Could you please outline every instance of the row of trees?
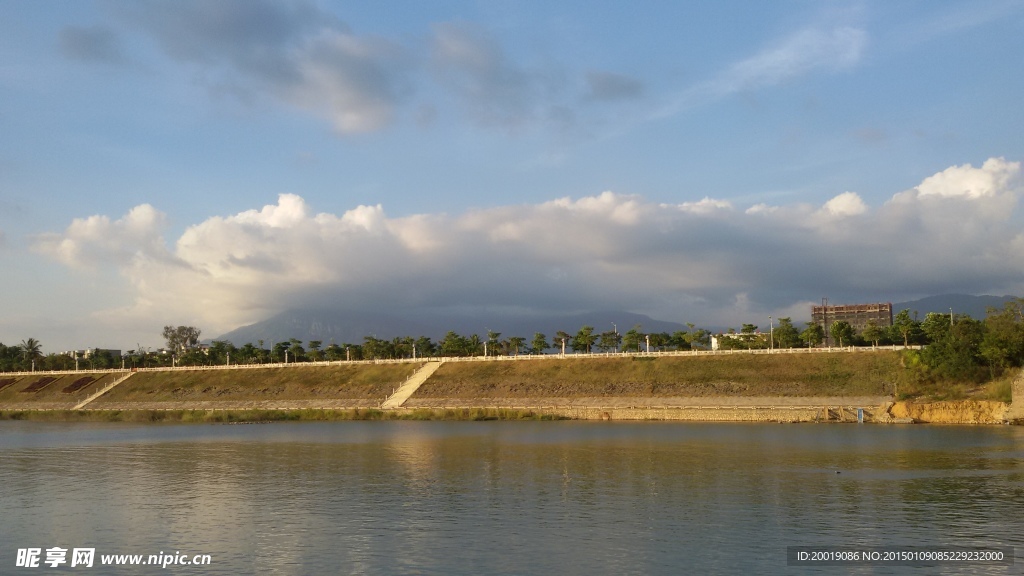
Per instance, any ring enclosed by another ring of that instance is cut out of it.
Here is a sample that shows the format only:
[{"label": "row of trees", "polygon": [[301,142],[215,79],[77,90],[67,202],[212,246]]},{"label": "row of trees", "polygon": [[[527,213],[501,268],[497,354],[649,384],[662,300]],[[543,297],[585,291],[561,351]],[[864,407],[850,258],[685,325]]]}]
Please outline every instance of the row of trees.
[{"label": "row of trees", "polygon": [[707,330],[680,331],[673,333],[641,333],[641,325],[637,326],[623,334],[615,330],[599,333],[591,326],[583,326],[574,334],[559,330],[552,338],[538,332],[530,339],[520,336],[503,337],[501,332],[488,331],[485,336],[474,334],[466,336],[451,330],[437,342],[426,336],[383,339],[367,335],[361,343],[331,343],[325,347],[323,341],[311,340],[304,346],[302,341],[294,338],[267,346],[262,340],[239,347],[224,341],[213,341],[207,349],[193,348],[173,360],[178,365],[216,365],[230,363],[253,364],[257,363],[420,358],[442,356],[458,357],[479,356],[514,356],[522,354],[543,354],[551,350],[582,353],[624,351],[663,350],[687,350],[695,344],[706,345],[708,338]]},{"label": "row of trees", "polygon": [[[462,356],[542,354],[551,350],[578,353],[680,350],[707,347],[710,333],[689,323],[688,331],[644,333],[640,324],[622,334],[616,330],[597,332],[593,326],[584,326],[574,333],[559,330],[552,337],[536,332],[530,340],[519,336],[504,337],[500,332],[488,331],[484,337],[476,334],[465,336],[452,331],[436,342],[426,336],[383,339],[367,335],[362,342],[324,345],[323,341],[291,339],[267,344],[262,340],[239,347],[225,341],[214,341],[207,347],[199,345],[200,330],[190,326],[166,327],[163,333],[168,348],[157,352],[139,348],[117,358],[101,351],[80,359],[62,354],[43,355],[40,341],[30,338],[13,347],[0,344],[0,371],[92,369],[131,367],[181,366],[411,358],[442,356]],[[836,345],[924,345],[923,349],[910,355],[909,367],[925,378],[979,382],[1000,375],[1008,369],[1024,365],[1024,298],[1008,302],[1003,309],[990,309],[984,321],[965,315],[927,314],[922,321],[906,309],[895,315],[892,327],[870,324],[858,335],[847,322],[837,321],[830,326],[829,335]],[[819,346],[825,341],[825,329],[811,322],[800,332],[789,318],[781,318],[768,334],[759,333],[756,325],[745,323],[739,331],[719,340],[722,348],[785,348]]]},{"label": "row of trees", "polygon": [[[744,324],[739,332],[732,330],[718,342],[721,349],[754,349],[816,347],[826,342],[826,331],[821,325],[814,322],[807,322],[803,331],[798,331],[790,317],[779,318],[779,325],[770,327],[768,334],[758,332],[758,326],[753,324]],[[831,338],[831,342],[841,347],[871,344],[892,343],[890,336],[896,332],[880,327],[872,321],[862,334],[858,335],[847,321],[836,321],[831,324],[828,334]]]},{"label": "row of trees", "polygon": [[113,356],[109,351],[93,351],[87,359],[84,351],[77,353],[77,357],[65,354],[43,354],[41,343],[33,338],[29,338],[16,345],[10,347],[0,343],[0,372],[25,371],[73,370],[77,368],[86,369],[102,369],[119,368],[122,364],[122,358]]}]

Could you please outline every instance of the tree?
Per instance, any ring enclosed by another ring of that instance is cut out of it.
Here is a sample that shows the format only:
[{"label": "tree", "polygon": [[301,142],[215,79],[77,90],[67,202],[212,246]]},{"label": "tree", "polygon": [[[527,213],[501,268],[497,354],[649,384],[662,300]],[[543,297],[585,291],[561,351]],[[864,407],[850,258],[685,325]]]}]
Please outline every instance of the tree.
[{"label": "tree", "polygon": [[957,382],[981,382],[989,372],[982,365],[981,345],[984,337],[984,324],[964,315],[955,317],[954,325],[920,352],[921,359],[928,367],[932,377]]},{"label": "tree", "polygon": [[438,343],[442,355],[454,357],[461,356],[467,356],[471,354],[468,340],[464,337],[453,331],[449,331]]},{"label": "tree", "polygon": [[479,353],[483,353],[483,342],[480,337],[476,334],[472,334],[468,339],[466,350],[466,355],[473,356]]},{"label": "tree", "polygon": [[984,336],[980,346],[980,352],[995,372],[1000,372],[1010,367],[1018,367],[1024,365],[1024,299],[1018,298],[1006,303],[1002,311],[990,308],[984,322],[985,328]]},{"label": "tree", "polygon": [[623,352],[627,349],[632,350],[640,351],[640,344],[643,339],[643,335],[641,332],[641,325],[638,324],[626,332],[622,340]]},{"label": "tree", "polygon": [[904,340],[904,346],[908,346],[910,337],[916,329],[918,324],[915,319],[911,318],[909,310],[904,309],[895,316],[893,322],[893,327],[896,331]]},{"label": "tree", "polygon": [[377,359],[388,358],[392,356],[391,351],[392,346],[388,341],[371,336],[365,336],[362,348],[362,356],[366,359]]},{"label": "tree", "polygon": [[525,338],[516,336],[508,338],[508,343],[514,351],[514,355],[518,356],[520,348],[525,344]]},{"label": "tree", "polygon": [[594,333],[594,327],[586,325],[580,329],[572,340],[572,349],[577,352],[582,351],[588,353],[590,352],[593,345],[596,341],[598,337]]},{"label": "tree", "polygon": [[288,349],[289,354],[293,361],[305,361],[305,351],[301,344],[303,344],[301,340],[294,338],[289,339],[290,345]]},{"label": "tree", "polygon": [[336,343],[332,343],[324,350],[326,360],[331,361],[337,361],[346,359],[346,354],[344,349]]},{"label": "tree", "polygon": [[571,344],[573,337],[565,331],[560,330],[556,332],[555,336],[552,342],[552,347],[558,348],[560,352],[564,352],[566,345]]},{"label": "tree", "polygon": [[848,343],[853,339],[854,333],[852,326],[847,322],[843,320],[837,320],[831,325],[830,333],[833,339],[837,341],[842,349],[844,340]]},{"label": "tree", "polygon": [[487,333],[487,347],[485,350],[488,355],[498,355],[498,343],[501,333],[488,330]]},{"label": "tree", "polygon": [[677,350],[687,350],[691,349],[690,336],[686,331],[674,331],[668,343],[668,345]]},{"label": "tree", "polygon": [[546,349],[550,347],[549,343],[547,342],[546,337],[543,333],[538,332],[535,333],[530,345],[533,353],[536,354],[542,354]]},{"label": "tree", "polygon": [[201,331],[195,327],[189,326],[165,326],[162,333],[163,338],[166,340],[167,348],[178,354],[183,354],[197,347],[199,342]]},{"label": "tree", "polygon": [[436,346],[429,337],[421,336],[415,340],[414,344],[418,357],[433,357],[436,353]]},{"label": "tree", "polygon": [[242,346],[238,351],[238,358],[236,363],[254,364],[260,359],[261,352],[257,347],[250,342]]},{"label": "tree", "polygon": [[667,332],[661,332],[659,333],[653,333],[649,335],[650,339],[650,344],[652,348],[656,350],[660,350],[670,343],[671,337]]},{"label": "tree", "polygon": [[821,345],[824,339],[824,330],[821,325],[815,322],[807,322],[805,330],[800,333],[801,341],[808,343],[808,347],[812,347]]},{"label": "tree", "polygon": [[286,357],[286,352],[288,351],[289,343],[287,342],[279,342],[275,344],[274,343],[272,352],[273,360],[277,362],[281,362],[285,361]]},{"label": "tree", "polygon": [[309,356],[312,361],[319,361],[323,359],[323,354],[321,350],[322,345],[322,341],[318,340],[312,340],[308,342],[309,352]]},{"label": "tree", "polygon": [[935,342],[943,339],[949,334],[953,327],[954,319],[951,314],[937,313],[927,313],[925,320],[920,323],[920,328],[927,338],[929,342]]},{"label": "tree", "polygon": [[227,363],[229,357],[232,353],[236,353],[236,364],[238,361],[237,354],[237,350],[231,342],[216,340],[210,343],[210,347],[207,351],[207,364],[214,365],[219,365]]},{"label": "tree", "polygon": [[597,342],[598,348],[605,352],[617,350],[621,338],[619,334],[613,330],[609,331],[603,332],[599,335]]},{"label": "tree", "polygon": [[800,346],[803,341],[800,335],[792,323],[791,318],[787,317],[779,318],[779,322],[778,326],[774,328],[774,338],[779,348],[792,348]]},{"label": "tree", "polygon": [[43,358],[40,342],[33,338],[29,338],[26,340],[22,340],[21,344],[17,347],[20,351],[25,367],[29,367],[34,362]]},{"label": "tree", "polygon": [[404,337],[396,337],[391,340],[390,346],[393,351],[392,357],[397,358],[412,358],[412,352],[415,342],[413,338],[408,336]]},{"label": "tree", "polygon": [[870,341],[877,347],[879,340],[883,338],[885,333],[877,324],[876,320],[869,320],[865,328],[862,333],[863,339]]},{"label": "tree", "polygon": [[702,328],[693,330],[693,324],[688,324],[691,329],[687,335],[691,348],[695,345],[698,345],[706,347],[710,345],[710,332],[707,330]]}]

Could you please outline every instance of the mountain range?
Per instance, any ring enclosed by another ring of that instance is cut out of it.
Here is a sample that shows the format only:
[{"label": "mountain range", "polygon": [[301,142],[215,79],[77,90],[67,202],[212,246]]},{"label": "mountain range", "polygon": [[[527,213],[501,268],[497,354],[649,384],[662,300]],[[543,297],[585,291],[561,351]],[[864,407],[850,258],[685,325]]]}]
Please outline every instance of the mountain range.
[{"label": "mountain range", "polygon": [[[427,336],[437,341],[450,331],[465,335],[477,334],[484,337],[490,329],[505,336],[521,336],[530,339],[535,332],[543,332],[549,339],[560,329],[574,335],[583,325],[593,326],[598,333],[616,328],[621,334],[639,324],[642,332],[672,332],[690,329],[686,324],[654,319],[646,315],[623,311],[601,311],[553,316],[536,316],[489,312],[477,314],[408,316],[368,314],[356,311],[295,309],[282,312],[265,320],[235,329],[217,338],[240,346],[246,343],[262,343],[269,348],[273,343],[295,338],[302,341],[319,340],[325,344],[361,343],[366,335],[388,340],[403,336]],[[915,312],[921,320],[929,312],[948,314],[951,307],[954,313],[967,314],[978,319],[984,318],[988,307],[1001,308],[1012,296],[978,296],[959,294],[945,294],[905,302],[893,303],[893,314],[905,309]],[[793,318],[794,325],[801,326],[811,318],[809,309],[806,318]],[[714,332],[728,328],[722,326],[699,326]]]}]

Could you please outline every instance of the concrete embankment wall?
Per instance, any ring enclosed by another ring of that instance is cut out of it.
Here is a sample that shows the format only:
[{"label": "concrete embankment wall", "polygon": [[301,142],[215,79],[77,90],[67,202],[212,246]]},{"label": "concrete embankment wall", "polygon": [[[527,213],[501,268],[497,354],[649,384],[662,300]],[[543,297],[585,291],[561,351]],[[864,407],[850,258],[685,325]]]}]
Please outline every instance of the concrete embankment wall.
[{"label": "concrete embankment wall", "polygon": [[891,403],[884,397],[815,398],[783,397],[758,398],[754,397],[648,398],[606,398],[542,398],[530,400],[518,399],[485,399],[467,401],[463,399],[410,399],[405,405],[405,409],[457,410],[485,408],[530,411],[568,418],[590,420],[644,420],[764,422],[856,422],[860,409],[865,422],[888,422],[892,420],[886,411]]}]

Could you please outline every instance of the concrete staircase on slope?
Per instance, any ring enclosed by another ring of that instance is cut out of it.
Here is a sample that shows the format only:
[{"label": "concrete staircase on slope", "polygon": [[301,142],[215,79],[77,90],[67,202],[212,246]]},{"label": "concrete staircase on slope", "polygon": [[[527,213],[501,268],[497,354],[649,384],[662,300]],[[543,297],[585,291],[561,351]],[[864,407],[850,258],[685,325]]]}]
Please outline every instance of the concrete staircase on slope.
[{"label": "concrete staircase on slope", "polygon": [[401,407],[404,403],[440,366],[444,362],[438,361],[429,361],[412,375],[403,385],[382,403],[381,408],[387,409]]},{"label": "concrete staircase on slope", "polygon": [[103,395],[135,374],[135,372],[130,372],[122,377],[115,380],[107,385],[99,391],[93,394],[80,403],[73,407],[73,410],[79,410],[84,408],[88,404]]}]

